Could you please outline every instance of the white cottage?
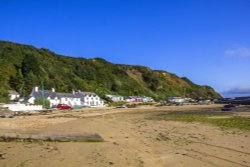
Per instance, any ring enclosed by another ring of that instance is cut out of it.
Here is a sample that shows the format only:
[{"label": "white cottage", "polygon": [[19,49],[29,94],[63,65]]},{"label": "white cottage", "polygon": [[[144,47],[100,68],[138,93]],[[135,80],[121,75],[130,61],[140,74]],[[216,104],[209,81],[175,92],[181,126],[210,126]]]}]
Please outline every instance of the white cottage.
[{"label": "white cottage", "polygon": [[105,95],[112,100],[114,102],[120,101],[124,101],[124,97],[119,95]]},{"label": "white cottage", "polygon": [[95,107],[104,107],[105,105],[104,106],[104,101],[96,94],[92,92],[83,92],[79,91],[75,93],[75,96],[81,99],[82,105],[86,106]]},{"label": "white cottage", "polygon": [[182,103],[186,102],[185,98],[179,97],[169,97],[168,100],[168,102],[175,103]]},{"label": "white cottage", "polygon": [[9,99],[12,101],[18,100],[20,96],[21,95],[14,90],[10,90],[8,91],[9,97]]},{"label": "white cottage", "polygon": [[38,87],[34,87],[31,94],[30,95],[27,100],[29,103],[34,104],[36,98],[41,98],[43,97],[50,101],[50,107],[55,107],[59,104],[65,104],[73,107],[76,106],[80,106],[81,104],[81,99],[73,94],[69,93],[59,93],[55,92],[55,90],[53,87],[51,91],[47,90],[41,91]]}]

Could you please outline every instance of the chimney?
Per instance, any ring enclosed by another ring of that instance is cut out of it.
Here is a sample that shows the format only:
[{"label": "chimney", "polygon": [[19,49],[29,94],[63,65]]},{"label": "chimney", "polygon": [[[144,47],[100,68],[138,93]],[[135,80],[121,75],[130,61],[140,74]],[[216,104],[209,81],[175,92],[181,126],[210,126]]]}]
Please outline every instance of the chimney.
[{"label": "chimney", "polygon": [[51,91],[54,92],[55,92],[55,88],[52,88]]},{"label": "chimney", "polygon": [[75,95],[75,92],[73,88],[72,90],[72,94]]},{"label": "chimney", "polygon": [[38,92],[39,91],[39,87],[37,86],[36,86],[33,88],[34,92]]}]

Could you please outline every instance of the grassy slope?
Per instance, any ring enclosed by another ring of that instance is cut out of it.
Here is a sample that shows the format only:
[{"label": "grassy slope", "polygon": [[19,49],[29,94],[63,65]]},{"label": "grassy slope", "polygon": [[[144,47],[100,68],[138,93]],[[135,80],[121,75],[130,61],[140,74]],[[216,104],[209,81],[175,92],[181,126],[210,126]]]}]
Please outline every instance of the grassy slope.
[{"label": "grassy slope", "polygon": [[210,124],[217,126],[229,128],[235,128],[243,130],[250,130],[250,118],[248,117],[233,116],[229,113],[221,112],[177,112],[175,113],[171,113],[165,114],[160,116],[161,119],[169,121],[176,121],[195,122],[199,122],[203,123]]},{"label": "grassy slope", "polygon": [[180,78],[173,74],[163,71],[152,70],[148,67],[123,65],[113,64],[104,60],[99,58],[89,59],[68,57],[56,54],[46,49],[38,49],[32,46],[18,44],[4,41],[0,41],[0,93],[0,101],[4,101],[4,97],[6,94],[6,90],[13,89],[27,95],[31,90],[34,85],[40,85],[41,81],[44,81],[46,90],[54,87],[59,91],[69,92],[73,89],[80,89],[86,91],[94,91],[101,95],[107,93],[111,93],[125,95],[142,95],[151,96],[156,99],[164,99],[170,96],[202,97],[211,98],[221,96],[210,87],[196,85],[186,78]]}]

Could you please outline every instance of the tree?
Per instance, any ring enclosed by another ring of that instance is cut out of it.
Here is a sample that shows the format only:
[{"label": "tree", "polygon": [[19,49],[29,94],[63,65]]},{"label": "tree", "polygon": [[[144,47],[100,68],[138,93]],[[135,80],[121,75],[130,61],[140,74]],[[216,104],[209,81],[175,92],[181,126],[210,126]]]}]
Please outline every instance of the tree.
[{"label": "tree", "polygon": [[[41,97],[35,99],[35,104],[38,105],[43,105],[43,98]],[[44,99],[45,106],[44,104],[43,108],[50,108],[50,101],[48,99]]]},{"label": "tree", "polygon": [[26,55],[22,63],[22,73],[25,78],[27,77],[27,73],[28,75],[30,72],[34,72],[32,73],[38,76],[40,73],[40,64],[37,58],[32,54],[27,54],[29,55]]},{"label": "tree", "polygon": [[25,83],[24,81],[24,87],[23,91],[24,95],[28,95],[34,86],[39,84],[40,82],[37,78],[37,76],[32,73],[34,72],[30,72],[26,75],[28,76],[24,79]]},{"label": "tree", "polygon": [[23,80],[23,76],[21,70],[19,69],[16,73],[16,74],[15,76],[11,76],[9,82],[11,88],[14,89],[20,93],[22,93],[21,90],[21,89],[23,86],[23,82],[24,82]]},{"label": "tree", "polygon": [[8,91],[1,86],[0,87],[0,103],[5,103],[9,102],[9,100]]}]

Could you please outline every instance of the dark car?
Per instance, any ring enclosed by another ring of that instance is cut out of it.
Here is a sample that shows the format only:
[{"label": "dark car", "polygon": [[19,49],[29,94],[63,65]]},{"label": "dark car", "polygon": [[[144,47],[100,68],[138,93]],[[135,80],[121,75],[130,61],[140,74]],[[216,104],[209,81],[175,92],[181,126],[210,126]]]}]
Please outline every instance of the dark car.
[{"label": "dark car", "polygon": [[228,105],[224,105],[224,107],[220,110],[225,111],[230,111],[236,106],[233,104],[226,104]]},{"label": "dark car", "polygon": [[225,107],[220,110],[222,111],[231,111],[233,109],[229,107],[227,108]]},{"label": "dark car", "polygon": [[134,104],[130,104],[125,106],[128,108],[134,108],[138,107]]},{"label": "dark car", "polygon": [[124,105],[117,105],[116,108],[126,108],[126,106]]},{"label": "dark car", "polygon": [[64,104],[59,104],[58,103],[57,108],[62,109],[72,109],[72,107],[68,105]]},{"label": "dark car", "polygon": [[223,106],[225,107],[223,108],[231,108],[236,106],[233,104],[228,104]]}]

